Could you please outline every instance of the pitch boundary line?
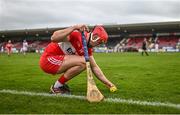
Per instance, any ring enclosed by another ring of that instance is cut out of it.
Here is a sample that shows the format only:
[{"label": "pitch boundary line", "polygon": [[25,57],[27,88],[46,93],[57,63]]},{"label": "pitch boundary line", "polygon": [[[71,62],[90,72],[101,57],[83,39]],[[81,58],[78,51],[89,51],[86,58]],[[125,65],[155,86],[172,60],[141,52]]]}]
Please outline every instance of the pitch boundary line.
[{"label": "pitch boundary line", "polygon": [[[104,102],[114,103],[118,103],[133,104],[147,106],[157,106],[170,107],[178,109],[180,109],[180,104],[176,104],[167,102],[168,103],[156,102],[140,101],[129,99],[113,98],[106,98],[105,97]],[[44,93],[31,92],[25,91],[19,91],[15,90],[3,89],[4,90],[0,90],[0,93],[5,93],[14,94],[21,95],[36,96],[52,97],[57,97],[72,98],[76,99],[85,100],[86,98],[85,96],[75,95],[59,95]]]}]

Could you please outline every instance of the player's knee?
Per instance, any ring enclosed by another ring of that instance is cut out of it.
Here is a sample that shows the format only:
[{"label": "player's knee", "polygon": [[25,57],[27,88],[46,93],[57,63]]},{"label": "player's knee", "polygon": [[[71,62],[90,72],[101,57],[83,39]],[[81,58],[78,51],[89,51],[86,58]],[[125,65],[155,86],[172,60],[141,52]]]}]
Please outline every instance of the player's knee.
[{"label": "player's knee", "polygon": [[80,66],[85,69],[86,67],[86,63],[84,58],[83,55],[80,59]]},{"label": "player's knee", "polygon": [[86,63],[85,62],[81,62],[80,64],[79,62],[79,65],[81,69],[81,70],[85,70],[86,66]]}]

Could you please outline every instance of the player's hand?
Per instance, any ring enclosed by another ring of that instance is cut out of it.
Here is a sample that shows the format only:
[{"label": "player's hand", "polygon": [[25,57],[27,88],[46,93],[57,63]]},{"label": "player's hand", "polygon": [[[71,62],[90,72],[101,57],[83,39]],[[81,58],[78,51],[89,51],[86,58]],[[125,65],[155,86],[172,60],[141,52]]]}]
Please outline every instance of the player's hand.
[{"label": "player's hand", "polygon": [[75,30],[77,30],[81,32],[85,31],[89,31],[89,29],[87,25],[83,24],[77,24],[79,25],[74,25]]},{"label": "player's hand", "polygon": [[109,88],[110,92],[116,92],[117,91],[117,87],[115,85],[113,86],[112,86]]}]

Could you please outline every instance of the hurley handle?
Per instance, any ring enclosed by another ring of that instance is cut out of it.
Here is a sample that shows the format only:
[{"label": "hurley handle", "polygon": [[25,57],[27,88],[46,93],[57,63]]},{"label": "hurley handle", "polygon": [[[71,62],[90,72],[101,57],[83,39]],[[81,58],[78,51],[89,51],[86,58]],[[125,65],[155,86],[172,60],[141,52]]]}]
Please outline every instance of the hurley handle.
[{"label": "hurley handle", "polygon": [[82,42],[84,51],[84,55],[86,62],[89,62],[89,58],[88,51],[86,38],[84,32],[80,33],[82,34]]}]

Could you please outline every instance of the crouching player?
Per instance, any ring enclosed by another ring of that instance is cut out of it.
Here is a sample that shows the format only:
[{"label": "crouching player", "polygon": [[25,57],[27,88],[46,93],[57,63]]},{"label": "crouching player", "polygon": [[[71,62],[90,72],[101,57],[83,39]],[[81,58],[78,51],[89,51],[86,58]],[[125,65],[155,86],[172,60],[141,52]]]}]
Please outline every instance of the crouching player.
[{"label": "crouching player", "polygon": [[[43,71],[50,74],[62,74],[56,82],[51,86],[50,91],[51,93],[56,94],[69,94],[70,92],[69,88],[65,83],[71,79],[79,74],[86,69],[83,46],[82,44],[81,31],[88,30],[87,26],[82,24],[83,25],[76,25],[69,27],[65,29],[55,31],[51,37],[51,41],[52,41],[46,48],[40,59],[40,66]],[[106,43],[108,38],[108,36],[106,32],[102,26],[97,26],[91,31],[93,32],[85,32],[86,39],[87,39],[88,50],[90,58],[90,62],[92,70],[96,77],[103,83],[111,90],[112,89],[116,91],[117,89],[115,85],[107,79],[96,62],[93,56],[92,47],[96,46],[102,43]]]}]

